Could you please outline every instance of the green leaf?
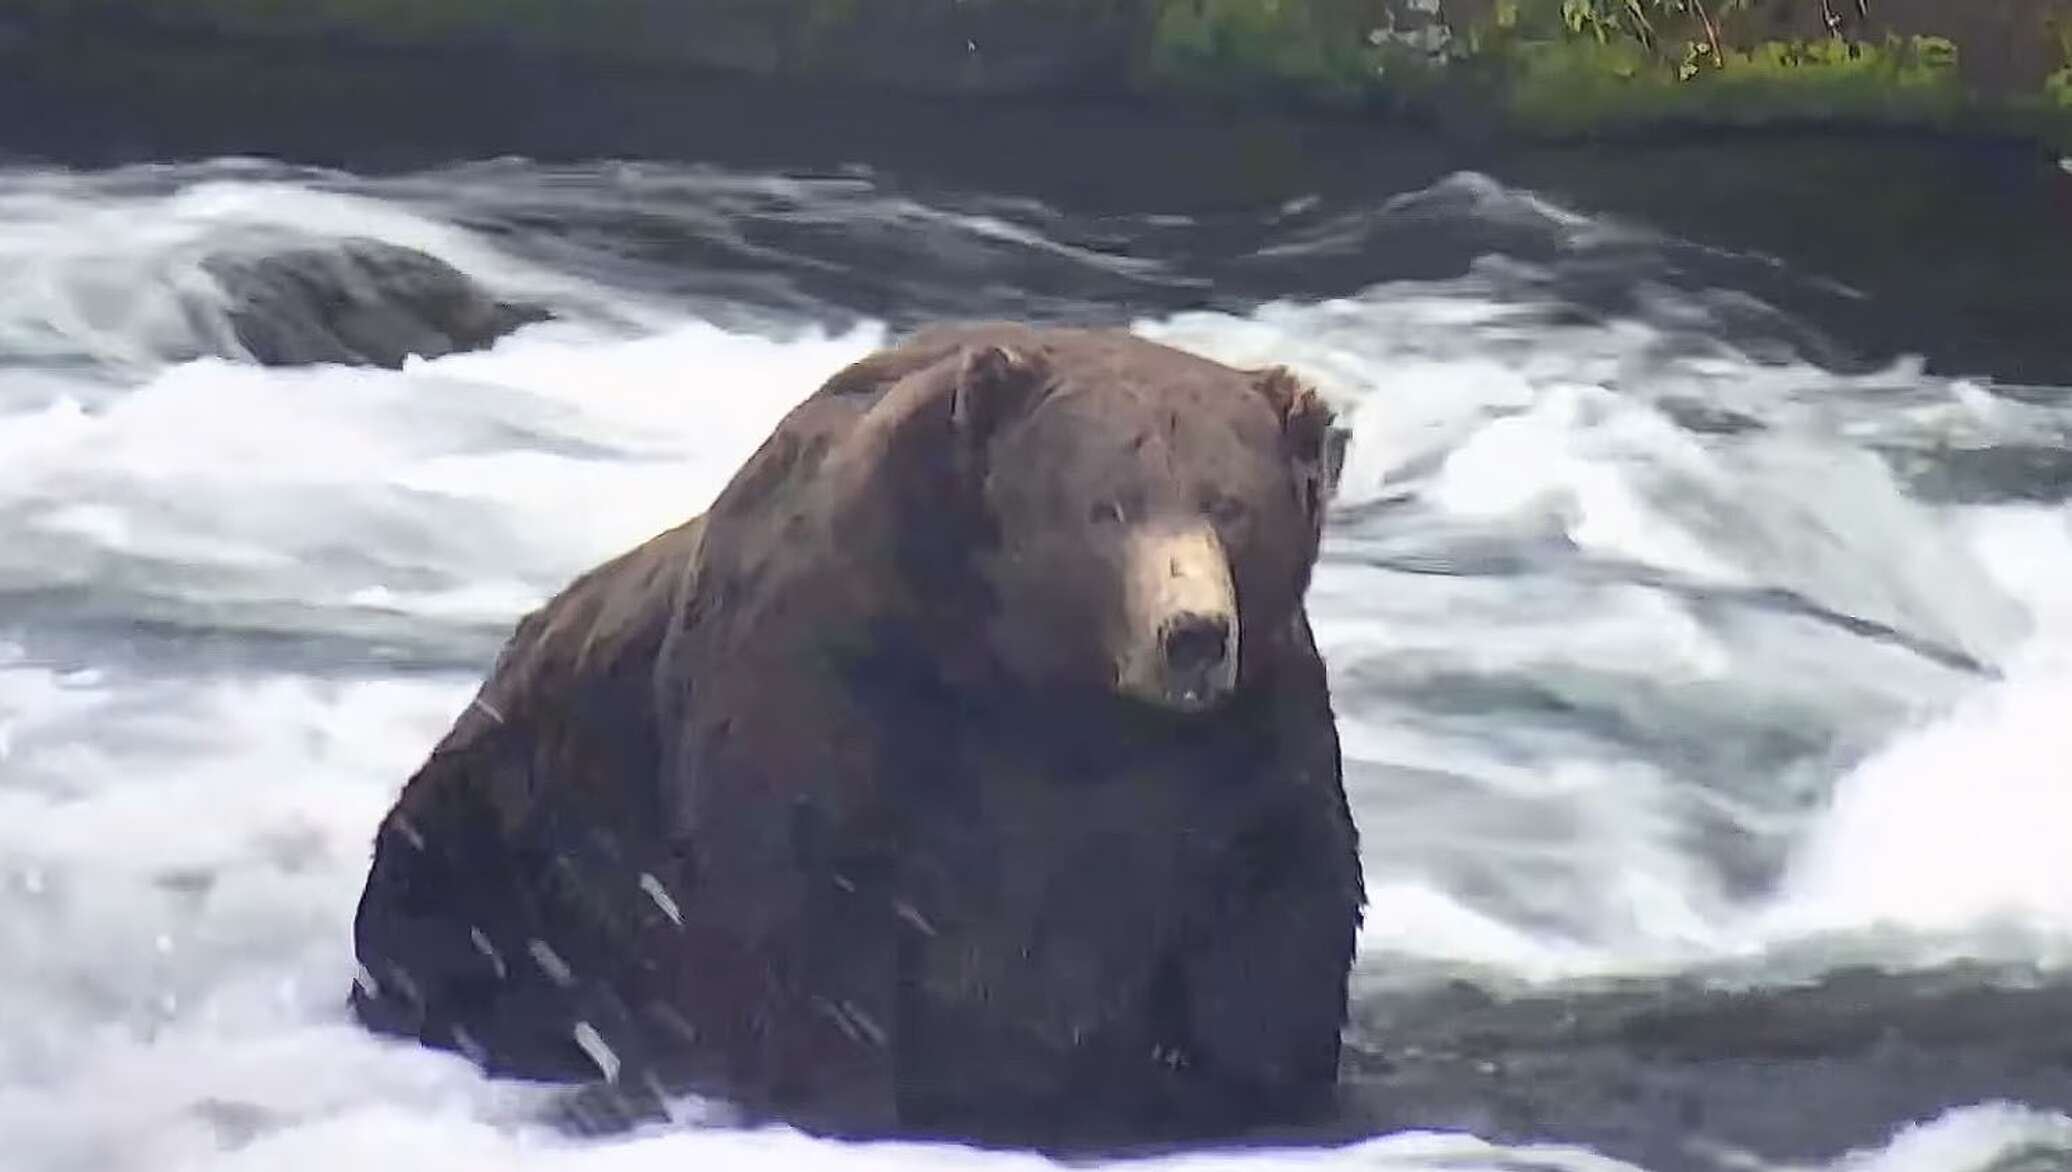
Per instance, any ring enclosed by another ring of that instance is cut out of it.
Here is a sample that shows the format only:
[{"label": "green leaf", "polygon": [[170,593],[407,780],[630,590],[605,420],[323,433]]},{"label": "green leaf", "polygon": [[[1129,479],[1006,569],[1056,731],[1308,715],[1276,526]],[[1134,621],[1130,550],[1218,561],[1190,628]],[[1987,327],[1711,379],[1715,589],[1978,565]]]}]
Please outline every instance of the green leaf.
[{"label": "green leaf", "polygon": [[1921,64],[1933,68],[1951,68],[1956,65],[1958,57],[1958,47],[1951,41],[1943,37],[1925,36],[1915,38],[1914,45],[1916,55]]}]

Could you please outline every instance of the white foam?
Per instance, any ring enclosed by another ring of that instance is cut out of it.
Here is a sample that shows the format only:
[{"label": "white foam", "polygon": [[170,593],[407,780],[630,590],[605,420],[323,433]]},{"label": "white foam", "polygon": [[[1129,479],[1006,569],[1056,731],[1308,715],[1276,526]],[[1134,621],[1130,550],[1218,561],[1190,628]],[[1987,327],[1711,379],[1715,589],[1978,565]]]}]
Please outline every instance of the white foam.
[{"label": "white foam", "polygon": [[[259,1141],[216,1167],[255,1170],[281,1167],[497,1170],[513,1168],[658,1172],[690,1166],[724,1172],[790,1168],[819,1172],[885,1172],[913,1169],[988,1169],[997,1172],[1034,1172],[1058,1165],[1035,1155],[998,1152],[981,1154],[955,1147],[919,1144],[819,1142],[785,1130],[655,1134],[607,1146],[574,1144],[529,1132],[514,1133],[463,1124],[429,1125],[423,1118],[393,1110],[375,1110]],[[1523,1166],[1553,1172],[1635,1172],[1634,1166],[1566,1146],[1502,1148],[1463,1135],[1408,1133],[1335,1150],[1304,1149],[1161,1156],[1131,1161],[1129,1167],[1176,1172],[1237,1172],[1256,1169],[1361,1169],[1370,1172],[1511,1172]]]},{"label": "white foam", "polygon": [[1832,1165],[1833,1172],[1992,1172],[1996,1169],[2060,1167],[2072,1164],[2072,1117],[2001,1102],[1965,1107],[1905,1129],[1885,1147],[1851,1153]]},{"label": "white foam", "polygon": [[0,718],[16,731],[0,807],[0,977],[9,994],[0,1012],[0,1133],[23,1168],[164,1167],[221,1155],[222,1139],[207,1118],[242,1103],[256,1120],[427,1090],[427,1079],[484,1102],[503,1094],[449,1063],[384,1050],[342,1023],[342,994],[353,972],[346,923],[368,857],[371,829],[423,748],[465,700],[470,681],[321,684],[299,679],[135,681],[118,677],[72,687],[33,667],[0,668]]},{"label": "white foam", "polygon": [[609,307],[617,320],[657,323],[659,311],[623,294],[609,294],[591,282],[511,259],[468,231],[395,203],[322,185],[340,177],[307,172],[281,178],[280,169],[257,165],[182,170],[142,168],[102,176],[0,172],[0,269],[10,276],[0,293],[0,350],[19,357],[87,358],[130,373],[145,372],[167,355],[243,354],[229,321],[225,290],[205,263],[209,258],[261,254],[288,245],[322,249],[355,239],[384,242],[441,259],[507,297],[547,304],[580,317]]},{"label": "white foam", "polygon": [[[1612,962],[1604,950],[1554,941],[1481,912],[1428,882],[1398,881],[1370,884],[1358,944],[1362,954],[1392,958],[1401,956],[1458,963],[1544,981],[1603,972]],[[1385,967],[1387,960],[1377,959],[1369,963]]]},{"label": "white foam", "polygon": [[[1666,969],[1838,936],[1899,961],[1992,946],[2029,959],[2072,960],[2072,898],[2054,833],[2072,814],[2054,779],[2072,687],[2072,541],[2058,508],[1950,509],[1916,501],[1865,444],[2048,436],[2060,417],[1901,367],[1857,378],[1674,348],[1643,322],[1561,324],[1477,274],[1330,301],[1140,323],[1141,330],[1247,366],[1287,360],[1347,409],[1356,438],[1313,609],[1330,664],[1371,879],[1362,962],[1484,967],[1527,980]],[[56,367],[0,372],[0,588],[122,615],[348,634],[373,615],[424,637],[506,624],[582,570],[702,508],[785,409],[886,332],[741,334],[627,303],[639,336],[581,320],[530,328],[487,351],[383,370],[263,370],[212,360],[155,365],[159,309],[111,296],[231,230],[374,236],[442,256],[501,289],[612,299],[511,262],[463,231],[401,206],[228,172],[197,187],[116,191],[56,178],[0,200],[0,264],[43,250],[0,308],[74,347],[135,360],[126,386]],[[23,651],[49,631],[0,622],[0,1129],[28,1172],[181,1168],[1033,1167],[1036,1158],[920,1145],[824,1144],[784,1130],[689,1129],[595,1143],[556,1137],[532,1122],[537,1089],[481,1079],[459,1059],[375,1042],[346,1022],[351,920],[375,826],[400,784],[474,691],[472,672],[398,680],[369,670],[136,669],[91,643],[64,664]],[[1146,1161],[1190,1168],[1624,1168],[1583,1151],[1497,1148],[1465,1136],[1401,1135],[1338,1151],[1215,1153]],[[1988,1108],[1947,1117],[1861,1158],[1879,1172],[1946,1166],[2059,1126],[2057,1117]],[[1997,683],[1791,609],[1721,596],[1778,591],[2009,670]],[[1438,193],[1585,243],[1592,225],[1468,179]],[[1663,404],[1670,394],[1746,413],[1761,426],[1735,437],[1694,436]],[[1778,888],[1735,889],[1720,844],[1791,861]]]},{"label": "white foam", "polygon": [[1723,488],[1701,445],[1657,414],[1636,408],[1600,388],[1560,386],[1548,388],[1526,412],[1490,421],[1449,453],[1430,490],[1430,499],[1442,509],[1476,520],[1501,520],[1530,529],[1540,522],[1554,527],[1586,549],[1702,578],[1735,582],[1743,577],[1730,562],[1708,550],[1699,536],[1677,525],[1649,500],[1650,478],[1674,479],[1691,495],[1714,496]]},{"label": "white foam", "polygon": [[1975,513],[1963,528],[1978,561],[2002,591],[2022,601],[2036,633],[2009,661],[2003,678],[1980,686],[1946,710],[1925,713],[1840,780],[1797,852],[1781,891],[1762,919],[1762,931],[1775,938],[1867,931],[1887,934],[1924,958],[1965,954],[2062,963],[2072,960],[2072,875],[2065,869],[2061,827],[2072,820],[2072,788],[2066,787],[2060,764],[2072,757],[2072,728],[2063,717],[2072,699],[2072,532],[2062,511],[2007,506]]},{"label": "white foam", "polygon": [[1792,870],[1777,914],[1778,922],[1801,931],[1887,926],[1938,933],[2019,931],[2057,937],[2059,954],[2072,954],[2072,872],[2066,868],[2062,829],[2072,823],[2072,786],[2067,786],[2063,765],[2072,758],[2072,657],[2038,650],[1999,683],[1964,699],[1952,713],[1902,736],[1844,778]]},{"label": "white foam", "polygon": [[[1894,644],[1862,639],[1823,619],[1757,609],[1756,598],[1792,596],[1849,622],[1880,623],[1921,644],[1994,662],[2017,655],[2072,586],[2072,549],[2054,512],[2028,506],[1961,511],[1923,505],[1863,443],[2027,438],[2042,421],[1964,383],[1938,384],[1903,366],[1850,379],[1806,367],[1760,368],[1717,352],[1663,358],[1659,338],[1637,323],[1571,328],[1512,322],[1528,307],[1479,299],[1470,280],[1439,298],[1427,287],[1384,288],[1319,306],[1273,305],[1245,319],[1193,313],[1143,331],[1247,366],[1285,360],[1324,386],[1355,429],[1342,504],[1393,506],[1334,534],[1311,599],[1337,687],[1348,760],[1356,765],[1374,906],[1363,941],[1371,951],[1494,966],[1539,978],[1659,968],[1742,955],[1794,936],[1780,927],[1780,906],[1811,914],[1796,886],[1750,903],[1698,856],[1701,814],[1768,838],[1775,853],[1819,854],[1798,837],[1841,832],[1798,794],[1824,791],[1862,754],[1968,695],[1973,682]],[[1708,738],[1827,741],[1828,753],[1744,777],[1709,780],[1652,768],[1620,722],[1666,746],[1686,737],[1729,769],[1735,756]],[[1951,887],[1950,919],[1962,922],[2048,869],[2038,856],[1996,877],[1990,867]],[[1684,594],[1561,572],[1568,547],[1606,566],[1634,566],[1691,590],[1752,599],[1727,610]],[[1660,403],[1670,393],[1743,412],[1754,425],[1724,439],[1680,427]],[[1486,686],[1508,720],[1423,706],[1423,696]],[[1827,926],[1889,938],[1871,907],[1839,908]],[[1484,576],[1445,573],[1456,549],[1471,567],[1484,550],[1518,562]],[[1369,569],[1368,558],[1433,564],[1431,577]],[[2072,894],[2053,885],[2026,904],[2072,914]],[[1877,890],[1881,871],[1847,858],[1834,869]],[[1959,851],[1920,878],[1970,865]],[[1550,717],[1532,701],[1577,711],[1579,718]],[[2015,801],[2008,818],[2054,812]],[[2037,743],[2008,729],[2008,753]],[[1511,348],[1514,327],[1534,344]],[[1896,383],[1911,406],[1892,407]]]},{"label": "white foam", "polygon": [[698,512],[777,419],[833,368],[868,349],[882,335],[868,328],[839,337],[737,335],[689,321],[637,340],[575,329],[511,338],[489,352],[414,363],[403,373],[356,369],[265,370],[209,359],[178,365],[97,410],[63,398],[0,419],[0,511],[20,516],[26,530],[0,550],[0,585],[44,586],[64,581],[138,592],[164,606],[218,610],[229,601],[293,612],[272,622],[326,629],[356,610],[457,621],[508,622],[590,565]]}]

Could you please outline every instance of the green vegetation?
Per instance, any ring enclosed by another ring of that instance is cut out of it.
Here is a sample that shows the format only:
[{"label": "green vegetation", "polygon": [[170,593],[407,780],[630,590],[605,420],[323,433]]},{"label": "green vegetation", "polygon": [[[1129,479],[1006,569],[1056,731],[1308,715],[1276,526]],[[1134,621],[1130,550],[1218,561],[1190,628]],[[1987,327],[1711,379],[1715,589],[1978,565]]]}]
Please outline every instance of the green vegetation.
[{"label": "green vegetation", "polygon": [[1966,110],[1967,95],[1955,66],[1953,45],[1939,38],[1893,38],[1881,44],[1832,39],[1798,42],[1765,42],[1746,49],[1682,46],[1677,56],[1666,59],[1633,42],[1565,40],[1517,46],[1506,53],[1509,109],[1520,122],[1541,129],[1572,132],[1645,122],[1696,122],[1739,125],[1822,119],[1940,125],[1956,122]]},{"label": "green vegetation", "polygon": [[1387,7],[1367,0],[1158,0],[1151,35],[1150,64],[1153,83],[1162,88],[1229,97],[1264,93],[1341,105],[1358,105],[1431,84],[1437,77],[1432,59],[1393,34]]},{"label": "green vegetation", "polygon": [[2059,68],[2046,79],[2044,93],[2048,102],[2060,108],[2072,110],[2072,14],[2062,16],[2054,14],[2048,23],[2058,51]]},{"label": "green vegetation", "polygon": [[1955,43],[1944,37],[1888,35],[1877,41],[1832,35],[1814,39],[1740,44],[1733,19],[1748,10],[1750,0],[1715,0],[1709,10],[1702,0],[1542,0],[1498,5],[1496,21],[1477,41],[1476,50],[1501,66],[1511,112],[1528,124],[1564,132],[1642,121],[1697,121],[1734,124],[1825,118],[1941,123],[1956,117],[1966,102]]},{"label": "green vegetation", "polygon": [[2045,80],[1997,79],[2017,96],[1984,97],[1961,68],[1963,37],[1992,32],[1967,0],[1949,0],[1948,28],[1899,31],[1866,24],[1876,0],[1798,0],[1795,26],[1808,34],[1778,39],[1775,6],[1760,14],[1754,0],[1493,0],[1445,7],[1474,15],[1439,24],[1438,35],[1404,36],[1395,18],[1438,9],[1440,4],[1394,0],[1159,0],[1153,54],[1156,78],[1170,88],[1209,93],[1295,93],[1336,105],[1379,105],[1407,98],[1499,113],[1506,124],[1529,132],[1574,135],[1677,125],[1746,126],[1817,121],[1995,130],[2036,135],[2072,145],[2072,6],[2059,15],[2060,0],[2016,0],[2035,22],[2035,36],[2053,38],[2062,66]]},{"label": "green vegetation", "polygon": [[[1626,131],[1652,126],[1832,121],[1999,130],[2042,136],[2072,149],[2072,0],[1949,0],[1918,28],[1880,25],[1880,0],[0,0],[0,11],[31,11],[50,19],[131,13],[157,23],[253,36],[304,38],[340,34],[383,45],[499,45],[629,61],[967,92],[993,85],[1037,91],[1105,83],[1169,95],[1370,109],[1404,106],[1558,135]],[[2026,76],[1975,78],[1965,69],[1967,41],[1992,45],[1979,62],[2056,62]],[[2006,53],[2008,36],[2032,35],[2051,52]]]}]

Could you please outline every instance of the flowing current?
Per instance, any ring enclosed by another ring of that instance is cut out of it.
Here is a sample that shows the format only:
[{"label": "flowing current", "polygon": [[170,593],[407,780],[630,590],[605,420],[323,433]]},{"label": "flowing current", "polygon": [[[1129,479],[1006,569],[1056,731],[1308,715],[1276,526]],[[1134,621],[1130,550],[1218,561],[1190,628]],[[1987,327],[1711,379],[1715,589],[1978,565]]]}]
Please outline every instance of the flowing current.
[{"label": "flowing current", "polygon": [[[1576,213],[1471,172],[1364,206],[1294,204],[1212,262],[1191,243],[1219,225],[1159,216],[1081,222],[1029,201],[909,193],[867,171],[794,178],[662,165],[549,168],[510,160],[382,179],[233,161],[83,174],[0,170],[0,1168],[30,1172],[219,1169],[1037,1168],[1038,1156],[895,1144],[836,1144],[684,1110],[677,1125],[584,1139],[546,1123],[547,1088],[484,1079],[459,1059],[368,1038],[347,1020],[351,920],[377,819],[472,691],[512,623],[588,566],[701,509],[777,419],[828,374],[922,318],[976,313],[1115,322],[1230,362],[1291,364],[1342,407],[1354,439],[1311,605],[1332,678],[1370,886],[1355,998],[1464,981],[1528,991],[1718,979],[1757,989],[1854,965],[1907,974],[1968,957],[2051,976],[2071,961],[2072,669],[2071,391],[1844,362],[1764,298],[1778,268]],[[241,351],[220,259],[373,240],[440,258],[492,293],[552,312],[484,351],[379,367],[260,367]],[[1898,1172],[2057,1167],[2072,1161],[2067,1104],[1991,1095],[1907,1116],[1808,1166]],[[1648,1167],[1580,1143],[1520,1144],[1465,1121],[1321,1147],[1180,1152],[1146,1161],[1170,1168],[1589,1169]],[[1441,237],[1466,242],[1448,273],[1390,277],[1391,248]],[[1284,295],[1297,273],[1374,271],[1330,297]]]}]

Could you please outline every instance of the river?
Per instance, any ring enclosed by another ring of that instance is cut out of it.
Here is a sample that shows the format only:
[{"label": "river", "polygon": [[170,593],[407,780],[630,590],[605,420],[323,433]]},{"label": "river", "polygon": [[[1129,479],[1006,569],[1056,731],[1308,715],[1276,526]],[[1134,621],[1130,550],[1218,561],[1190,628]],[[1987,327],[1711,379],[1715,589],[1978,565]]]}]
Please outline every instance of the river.
[{"label": "river", "polygon": [[[1354,438],[1310,604],[1332,679],[1371,890],[1355,982],[1351,1117],[1341,1134],[1144,1157],[1154,1168],[2010,1170],[2072,1163],[2065,976],[2071,970],[2072,684],[2072,381],[2031,354],[2018,373],[1963,370],[1846,334],[1866,295],[1823,271],[1676,233],[1470,166],[1246,208],[1073,206],[1042,193],[918,182],[876,165],[781,169],[658,161],[481,159],[358,172],[235,158],[63,168],[21,159],[0,172],[0,989],[0,1166],[25,1172],[304,1168],[1038,1168],[1033,1154],[822,1142],[780,1129],[734,1129],[687,1102],[676,1125],[581,1137],[550,1125],[551,1089],[485,1080],[457,1059],[369,1039],[347,1020],[351,916],[380,814],[473,689],[515,619],[593,563],[700,509],[781,414],[834,369],[927,317],[978,314],[1114,323],[1236,363],[1290,362],[1343,407]],[[212,258],[376,240],[440,258],[493,293],[553,311],[485,351],[377,367],[263,367],[241,358]]]}]

